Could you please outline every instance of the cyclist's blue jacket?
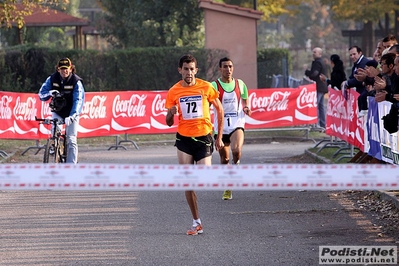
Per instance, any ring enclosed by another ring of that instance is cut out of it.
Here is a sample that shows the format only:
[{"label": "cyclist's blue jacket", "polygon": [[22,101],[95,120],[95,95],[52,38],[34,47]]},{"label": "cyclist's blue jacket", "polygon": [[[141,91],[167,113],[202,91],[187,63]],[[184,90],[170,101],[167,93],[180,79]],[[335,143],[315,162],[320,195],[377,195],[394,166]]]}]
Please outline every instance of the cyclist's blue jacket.
[{"label": "cyclist's blue jacket", "polygon": [[56,72],[48,77],[41,87],[39,93],[39,97],[41,101],[48,101],[51,97],[50,90],[58,90],[62,94],[66,100],[66,106],[59,111],[54,112],[64,118],[69,116],[73,118],[77,118],[82,111],[84,102],[84,93],[85,93],[83,85],[82,80],[79,76],[73,73],[64,81],[61,76],[58,72]]}]

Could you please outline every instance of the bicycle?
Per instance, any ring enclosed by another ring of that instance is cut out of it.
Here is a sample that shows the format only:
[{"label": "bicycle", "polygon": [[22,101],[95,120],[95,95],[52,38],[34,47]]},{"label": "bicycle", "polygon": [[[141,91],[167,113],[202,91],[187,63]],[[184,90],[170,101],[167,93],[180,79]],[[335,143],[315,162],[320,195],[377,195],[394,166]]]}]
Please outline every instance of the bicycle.
[{"label": "bicycle", "polygon": [[49,163],[51,157],[54,157],[54,163],[66,163],[67,153],[67,145],[66,134],[64,134],[59,126],[64,124],[64,121],[57,118],[51,119],[44,119],[35,117],[35,121],[39,121],[39,124],[52,125],[52,136],[48,138],[46,143],[44,152],[43,163]]}]

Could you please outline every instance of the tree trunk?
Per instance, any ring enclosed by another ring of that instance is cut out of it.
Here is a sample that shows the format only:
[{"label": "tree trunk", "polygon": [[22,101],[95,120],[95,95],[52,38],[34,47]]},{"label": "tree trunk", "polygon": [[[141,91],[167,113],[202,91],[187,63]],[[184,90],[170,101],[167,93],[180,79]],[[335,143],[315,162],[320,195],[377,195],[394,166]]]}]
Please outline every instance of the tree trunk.
[{"label": "tree trunk", "polygon": [[373,26],[373,22],[371,21],[369,21],[364,24],[364,25],[362,33],[362,47],[363,53],[366,57],[370,57],[373,55],[374,49],[374,40],[375,36]]},{"label": "tree trunk", "polygon": [[384,37],[387,36],[390,32],[390,21],[389,14],[387,13],[385,13],[385,26]]},{"label": "tree trunk", "polygon": [[17,27],[18,37],[18,44],[21,45],[24,43],[24,28],[21,28]]},{"label": "tree trunk", "polygon": [[395,10],[395,23],[394,27],[395,27],[394,31],[394,35],[398,37],[399,35],[399,10]]}]

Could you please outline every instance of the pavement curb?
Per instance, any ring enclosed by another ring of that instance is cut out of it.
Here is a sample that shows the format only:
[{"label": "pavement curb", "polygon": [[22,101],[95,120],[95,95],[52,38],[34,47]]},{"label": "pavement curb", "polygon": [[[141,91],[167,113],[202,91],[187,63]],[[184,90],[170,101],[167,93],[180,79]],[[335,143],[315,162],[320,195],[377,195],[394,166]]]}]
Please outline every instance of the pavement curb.
[{"label": "pavement curb", "polygon": [[305,150],[305,154],[309,155],[317,160],[318,160],[326,164],[331,164],[334,163],[330,160],[324,157],[320,156],[315,153],[308,150]]},{"label": "pavement curb", "polygon": [[[387,191],[375,190],[381,200],[383,200],[391,202],[396,208],[399,212],[399,191]],[[332,161],[324,157],[318,155],[308,150],[305,150],[305,154],[306,154],[326,164],[330,164],[333,163]]]}]

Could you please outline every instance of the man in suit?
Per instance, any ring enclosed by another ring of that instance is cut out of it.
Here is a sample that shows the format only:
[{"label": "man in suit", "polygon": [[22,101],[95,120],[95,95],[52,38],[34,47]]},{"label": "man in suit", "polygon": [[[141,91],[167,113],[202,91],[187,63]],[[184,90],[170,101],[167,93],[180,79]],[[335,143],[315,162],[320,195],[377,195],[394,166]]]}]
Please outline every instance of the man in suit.
[{"label": "man in suit", "polygon": [[356,91],[361,94],[365,89],[363,82],[357,80],[353,75],[357,74],[357,69],[361,68],[365,68],[366,64],[369,60],[363,54],[361,49],[357,46],[353,46],[349,48],[350,59],[352,60],[353,64],[351,74],[346,82],[346,87],[351,88],[356,88]]},{"label": "man in suit", "polygon": [[326,75],[326,67],[324,61],[322,57],[322,48],[316,47],[312,50],[314,60],[312,63],[311,69],[305,71],[305,75],[309,77],[312,80],[316,82],[317,97],[318,115],[318,125],[324,132],[326,125],[326,114],[324,104],[324,96],[328,91],[327,84],[320,79],[320,74]]},{"label": "man in suit", "polygon": [[366,110],[368,109],[367,102],[367,98],[362,94],[367,94],[366,86],[364,82],[360,81],[355,78],[355,74],[357,74],[357,70],[360,68],[364,69],[365,68],[368,61],[370,61],[369,59],[364,56],[361,49],[357,46],[353,46],[349,48],[349,51],[350,57],[353,63],[351,74],[348,79],[345,83],[345,88],[355,88],[356,90],[360,95],[358,101],[358,106],[360,113],[362,110]]}]

